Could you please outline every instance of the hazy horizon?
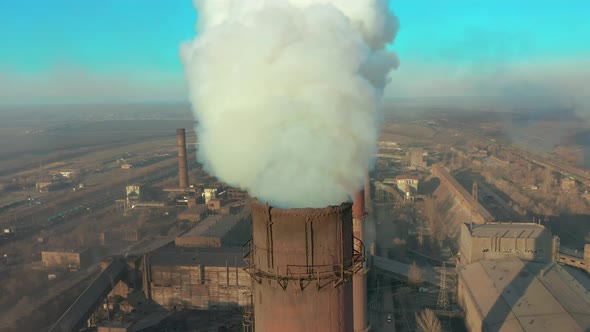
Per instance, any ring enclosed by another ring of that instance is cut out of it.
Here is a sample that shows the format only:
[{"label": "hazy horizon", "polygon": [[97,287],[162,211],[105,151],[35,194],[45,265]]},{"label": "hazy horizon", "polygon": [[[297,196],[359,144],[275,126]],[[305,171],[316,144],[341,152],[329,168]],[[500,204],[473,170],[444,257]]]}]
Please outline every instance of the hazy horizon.
[{"label": "hazy horizon", "polygon": [[[194,37],[197,14],[190,1],[163,2],[159,1],[104,1],[100,3],[59,1],[49,2],[25,1],[0,3],[0,15],[3,25],[0,35],[5,42],[0,58],[0,105],[37,104],[70,104],[186,101],[187,90],[179,53],[179,45]],[[586,105],[585,79],[590,76],[590,44],[583,42],[590,30],[590,24],[584,15],[590,8],[588,2],[575,0],[559,6],[555,1],[499,1],[474,4],[466,1],[447,3],[430,0],[419,3],[407,1],[390,1],[390,7],[399,19],[400,27],[394,45],[388,45],[399,54],[400,67],[390,75],[391,82],[385,92],[385,98],[424,98],[490,96],[504,98],[519,96],[548,96],[573,100],[578,104]]]}]

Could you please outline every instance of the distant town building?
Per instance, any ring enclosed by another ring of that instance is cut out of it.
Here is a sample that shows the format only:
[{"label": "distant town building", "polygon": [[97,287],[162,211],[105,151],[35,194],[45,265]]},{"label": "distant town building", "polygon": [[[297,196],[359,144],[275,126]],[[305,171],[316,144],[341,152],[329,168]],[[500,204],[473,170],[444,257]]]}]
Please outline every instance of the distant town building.
[{"label": "distant town building", "polygon": [[423,168],[427,167],[427,165],[423,158],[424,156],[424,150],[421,148],[410,148],[409,151],[410,167],[415,168]]},{"label": "distant town building", "polygon": [[486,158],[488,155],[488,151],[483,149],[477,149],[475,148],[468,152],[468,157],[472,158],[476,158],[481,159]]},{"label": "distant town building", "polygon": [[229,188],[228,190],[227,188],[227,199],[232,200],[243,200],[248,198],[249,197],[248,192],[233,188]]},{"label": "distant town building", "polygon": [[136,202],[140,201],[141,197],[141,193],[142,185],[138,184],[134,184],[132,185],[127,185],[126,188],[126,198],[128,202]]},{"label": "distant town building", "polygon": [[131,323],[125,322],[114,321],[110,321],[102,324],[97,328],[97,332],[125,332],[132,331],[131,327],[132,325]]},{"label": "distant town building", "polygon": [[60,268],[72,270],[78,270],[88,266],[90,261],[90,257],[87,249],[80,250],[69,250],[47,251],[41,251],[41,258],[43,266],[47,268]]},{"label": "distant town building", "polygon": [[554,261],[555,249],[554,239],[550,232],[544,226],[533,223],[486,223],[484,224],[463,224],[461,227],[460,244],[460,260],[461,264],[469,264],[478,260],[491,259],[497,259],[509,257],[516,257],[528,261],[536,261],[549,262]]},{"label": "distant town building", "polygon": [[36,182],[36,189],[43,190],[41,189],[45,189],[50,186],[51,186],[53,182],[51,181],[40,181]]},{"label": "distant town building", "polygon": [[215,188],[206,188],[205,190],[204,188],[203,196],[205,200],[205,204],[208,204],[209,200],[217,198],[216,197],[217,189]]},{"label": "distant town building", "polygon": [[393,185],[397,185],[397,181],[396,178],[387,178],[383,179],[382,183],[384,184]]},{"label": "distant town building", "polygon": [[102,231],[99,235],[99,242],[103,245],[107,245],[115,243],[119,243],[123,241],[130,242],[135,242],[139,240],[139,234],[137,230],[133,228],[127,227],[122,227],[114,229]]},{"label": "distant town building", "polygon": [[398,143],[393,141],[380,141],[379,144],[379,150],[401,150]]},{"label": "distant town building", "polygon": [[205,219],[208,214],[208,206],[205,204],[199,204],[197,205],[189,208],[184,210],[184,211],[177,215],[177,220],[194,222],[198,222],[203,220],[204,219]]},{"label": "distant town building", "polygon": [[246,293],[250,292],[252,279],[244,269],[246,265],[242,257],[242,248],[190,248],[164,247],[149,255],[149,268],[150,290],[153,300],[160,305],[168,309],[198,309],[203,310],[236,308],[249,304],[249,298]]},{"label": "distant town building", "polygon": [[489,167],[505,167],[510,165],[510,163],[508,160],[504,160],[499,158],[496,156],[489,156],[491,157],[487,158],[484,164]]},{"label": "distant town building", "polygon": [[418,190],[419,179],[415,176],[411,175],[400,175],[395,178],[395,183],[398,189],[403,192],[406,197],[410,196],[414,196],[417,194]]},{"label": "distant town building", "polygon": [[576,189],[577,185],[575,180],[571,178],[564,177],[561,181],[561,187],[562,191],[567,192],[572,192],[576,191]]},{"label": "distant town building", "polygon": [[77,175],[77,171],[73,170],[60,170],[58,173],[64,178],[70,180],[76,176]]},{"label": "distant town building", "polygon": [[[465,312],[465,321],[469,331],[582,331],[590,329],[590,320],[586,314],[581,315],[578,313],[590,313],[590,279],[587,274],[573,267],[555,263],[559,260],[559,238],[554,236],[543,226],[532,223],[488,223],[484,224],[463,224],[461,228],[459,262],[457,269],[458,277],[457,297],[458,303]],[[585,249],[590,252],[590,247]]]},{"label": "distant town building", "polygon": [[224,216],[220,215],[212,215],[207,217],[198,223],[191,229],[187,232],[179,236],[174,240],[177,247],[214,247],[218,248],[224,246],[239,246],[246,242],[249,238],[250,220],[246,215],[228,215]]},{"label": "distant town building", "polygon": [[209,210],[213,212],[215,211],[219,211],[221,207],[221,199],[213,198],[215,199],[209,199],[207,202],[207,206]]}]

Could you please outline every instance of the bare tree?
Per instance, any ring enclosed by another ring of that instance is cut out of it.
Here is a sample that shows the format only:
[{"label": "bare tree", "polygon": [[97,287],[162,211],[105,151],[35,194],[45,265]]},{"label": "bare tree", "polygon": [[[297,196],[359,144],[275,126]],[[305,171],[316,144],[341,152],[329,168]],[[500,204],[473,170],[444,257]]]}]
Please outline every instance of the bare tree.
[{"label": "bare tree", "polygon": [[550,192],[552,189],[554,181],[553,173],[551,169],[547,168],[546,167],[543,173],[543,187],[545,192]]},{"label": "bare tree", "polygon": [[424,213],[426,224],[430,232],[430,239],[432,243],[440,245],[446,239],[455,237],[459,231],[459,227],[453,224],[452,220],[449,219],[449,211],[453,205],[453,199],[445,199],[444,201],[440,202],[430,196],[424,200]]},{"label": "bare tree", "polygon": [[416,322],[418,327],[420,331],[425,332],[442,332],[442,326],[440,321],[434,312],[430,309],[426,308],[419,314],[416,313]]},{"label": "bare tree", "polygon": [[422,272],[420,267],[414,262],[410,265],[408,273],[408,280],[411,284],[416,285],[416,286],[421,284],[422,280]]}]

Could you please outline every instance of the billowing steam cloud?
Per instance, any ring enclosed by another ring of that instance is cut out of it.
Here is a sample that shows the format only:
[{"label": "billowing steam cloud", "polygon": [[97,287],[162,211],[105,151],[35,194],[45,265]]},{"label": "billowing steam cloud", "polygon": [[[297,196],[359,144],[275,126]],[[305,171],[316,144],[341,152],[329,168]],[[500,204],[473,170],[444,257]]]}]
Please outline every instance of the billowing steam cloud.
[{"label": "billowing steam cloud", "polygon": [[277,207],[321,207],[349,200],[353,193],[362,188],[366,172],[371,165],[377,144],[380,95],[387,81],[387,73],[398,64],[396,54],[386,51],[385,46],[393,41],[398,25],[396,17],[389,10],[386,0],[195,0],[199,15],[196,39],[181,46],[181,57],[185,65],[189,88],[189,97],[198,123],[196,129],[200,144],[198,155],[207,170],[229,184],[245,189],[262,201]]}]

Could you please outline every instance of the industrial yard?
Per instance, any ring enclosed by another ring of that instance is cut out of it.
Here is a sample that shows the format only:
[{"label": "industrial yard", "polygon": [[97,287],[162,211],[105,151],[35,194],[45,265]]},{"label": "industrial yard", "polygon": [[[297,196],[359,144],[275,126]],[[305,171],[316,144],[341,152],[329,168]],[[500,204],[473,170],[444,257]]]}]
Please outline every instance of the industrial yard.
[{"label": "industrial yard", "polygon": [[0,332],[522,332],[590,331],[590,99],[586,82],[590,74],[590,45],[587,41],[589,2],[490,1],[470,2],[360,0],[24,1],[0,1],[0,268]]},{"label": "industrial yard", "polygon": [[[479,330],[483,325],[524,330],[550,330],[552,323],[536,320],[528,326],[517,325],[532,314],[512,307],[524,302],[541,305],[574,330],[589,328],[588,318],[572,314],[586,311],[583,289],[589,290],[590,228],[585,222],[590,214],[588,187],[590,177],[584,169],[468,129],[450,120],[399,119],[384,123],[375,169],[367,176],[364,190],[343,205],[324,209],[279,209],[263,204],[207,174],[195,160],[198,141],[190,129],[183,130],[188,114],[180,111],[170,112],[168,120],[150,128],[150,111],[135,112],[132,118],[118,121],[116,127],[89,119],[95,114],[89,110],[86,119],[62,120],[39,125],[23,122],[21,132],[23,153],[15,157],[14,147],[4,150],[1,161],[0,256],[0,321],[3,331],[49,330],[126,331],[219,331],[276,330],[287,322],[301,330],[313,330],[314,317],[332,317],[323,321],[322,330],[415,331],[426,308],[432,310],[445,331]],[[507,296],[493,297],[518,286],[509,282],[478,291],[480,283],[494,283],[495,278],[513,279],[521,274],[523,283],[543,292],[522,291],[517,300]],[[71,144],[44,154],[36,146],[41,141]],[[580,288],[576,294],[558,290]],[[497,276],[496,265],[507,271]],[[294,304],[305,303],[303,311]]]}]

